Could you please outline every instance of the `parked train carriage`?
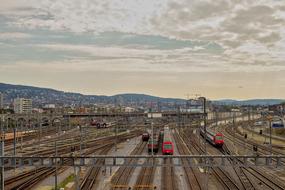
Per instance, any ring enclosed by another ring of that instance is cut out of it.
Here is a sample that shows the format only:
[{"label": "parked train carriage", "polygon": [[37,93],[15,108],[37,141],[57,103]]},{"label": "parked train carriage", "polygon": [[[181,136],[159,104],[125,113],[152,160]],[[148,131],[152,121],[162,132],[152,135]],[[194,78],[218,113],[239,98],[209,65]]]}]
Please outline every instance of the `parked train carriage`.
[{"label": "parked train carriage", "polygon": [[142,135],[142,141],[148,141],[150,137],[150,136],[148,132],[144,132]]},{"label": "parked train carriage", "polygon": [[113,126],[117,123],[113,122],[105,122],[96,120],[92,120],[90,124],[91,126],[95,126],[97,128],[108,128]]},{"label": "parked train carriage", "polygon": [[[217,147],[222,147],[224,143],[223,134],[219,132],[214,132],[209,129],[207,129],[206,140],[212,144],[213,145]],[[205,136],[204,137],[205,132],[204,134],[204,129],[202,128],[200,128],[200,133],[204,138]]]},{"label": "parked train carriage", "polygon": [[162,146],[162,151],[163,155],[173,155],[174,149],[174,148],[171,136],[169,129],[170,128],[165,128],[164,130],[164,134]]},{"label": "parked train carriage", "polygon": [[147,147],[148,145],[148,151],[149,153],[152,152],[152,148],[153,150],[153,152],[157,153],[158,151],[159,144],[157,139],[151,137],[150,139],[149,137],[148,143]]}]

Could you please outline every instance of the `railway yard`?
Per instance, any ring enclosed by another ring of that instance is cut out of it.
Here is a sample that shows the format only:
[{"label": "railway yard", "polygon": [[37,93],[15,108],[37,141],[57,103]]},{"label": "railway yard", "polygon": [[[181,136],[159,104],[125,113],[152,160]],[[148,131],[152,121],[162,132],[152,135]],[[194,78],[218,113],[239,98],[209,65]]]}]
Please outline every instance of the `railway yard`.
[{"label": "railway yard", "polygon": [[[20,161],[15,158],[14,163],[10,163],[12,159],[1,158],[4,180],[5,189],[9,190],[18,189],[35,189],[39,190],[46,189],[98,189],[127,190],[154,189],[161,190],[212,189],[285,189],[285,175],[284,166],[285,142],[271,145],[260,143],[257,138],[258,134],[254,134],[256,138],[250,138],[252,127],[255,121],[260,119],[258,115],[249,120],[241,114],[233,121],[231,117],[225,117],[218,120],[208,119],[206,133],[204,129],[202,120],[198,119],[201,125],[194,125],[192,120],[185,120],[182,125],[177,119],[153,120],[150,126],[143,118],[131,118],[123,125],[119,125],[115,122],[104,123],[101,128],[97,122],[93,125],[71,126],[66,124],[45,126],[40,128],[26,129],[16,133],[7,130],[4,148],[4,157],[26,157]],[[230,156],[247,155],[257,158],[266,155],[278,155],[282,157],[278,160],[274,158],[266,160],[269,166],[265,166],[264,160],[243,159]],[[38,157],[63,157],[60,161],[56,160],[50,167],[44,165],[45,161],[41,161]],[[223,159],[224,165],[213,166],[220,161],[214,157],[208,162],[198,155],[215,156],[228,156]],[[33,163],[42,163],[42,165],[31,164],[28,158],[35,157]],[[245,165],[247,163],[260,163],[260,166]],[[188,155],[197,155],[192,159],[187,159]],[[92,156],[103,156],[97,159],[91,159]],[[88,158],[82,162],[81,157]],[[81,162],[76,166],[74,162]]]}]

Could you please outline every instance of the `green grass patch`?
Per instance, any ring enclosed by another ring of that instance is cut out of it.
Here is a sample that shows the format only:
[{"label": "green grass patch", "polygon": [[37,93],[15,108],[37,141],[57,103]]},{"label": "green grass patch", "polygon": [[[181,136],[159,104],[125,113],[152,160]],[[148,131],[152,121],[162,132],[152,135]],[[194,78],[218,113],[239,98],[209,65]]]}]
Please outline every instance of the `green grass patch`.
[{"label": "green grass patch", "polygon": [[[69,183],[74,181],[75,177],[74,173],[73,175],[72,173],[71,175],[67,177],[64,181],[59,184],[57,190],[59,190],[61,188],[65,188],[65,186]],[[55,188],[52,188],[52,190],[55,190]]]}]

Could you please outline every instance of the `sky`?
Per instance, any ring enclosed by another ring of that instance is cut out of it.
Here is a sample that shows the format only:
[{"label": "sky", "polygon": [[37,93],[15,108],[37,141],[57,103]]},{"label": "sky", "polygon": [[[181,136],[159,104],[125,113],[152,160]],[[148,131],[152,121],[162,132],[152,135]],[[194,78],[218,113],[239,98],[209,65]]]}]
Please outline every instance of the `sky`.
[{"label": "sky", "polygon": [[0,82],[54,88],[60,90],[90,94],[112,95],[122,93],[141,93],[165,97],[173,97],[184,98],[198,94],[213,99],[231,98],[236,99],[267,98],[285,98],[285,0],[154,0],[55,0],[0,0]]}]

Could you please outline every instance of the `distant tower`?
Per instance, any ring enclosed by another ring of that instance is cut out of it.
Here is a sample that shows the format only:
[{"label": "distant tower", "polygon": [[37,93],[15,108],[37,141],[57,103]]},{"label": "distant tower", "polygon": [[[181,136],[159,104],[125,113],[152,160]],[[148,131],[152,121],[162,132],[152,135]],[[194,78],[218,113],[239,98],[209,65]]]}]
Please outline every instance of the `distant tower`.
[{"label": "distant tower", "polygon": [[162,108],[161,102],[159,100],[157,103],[157,111],[160,112],[161,112]]}]

